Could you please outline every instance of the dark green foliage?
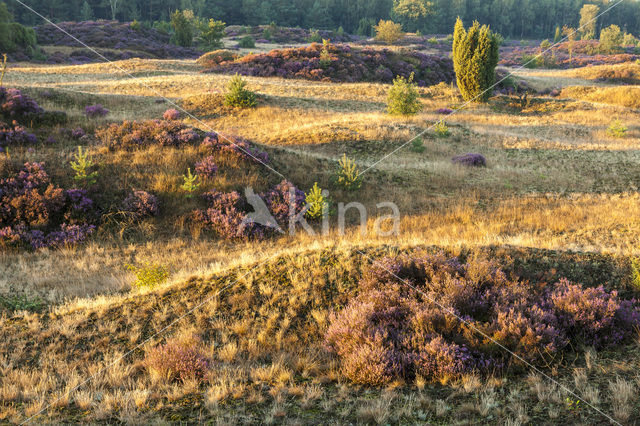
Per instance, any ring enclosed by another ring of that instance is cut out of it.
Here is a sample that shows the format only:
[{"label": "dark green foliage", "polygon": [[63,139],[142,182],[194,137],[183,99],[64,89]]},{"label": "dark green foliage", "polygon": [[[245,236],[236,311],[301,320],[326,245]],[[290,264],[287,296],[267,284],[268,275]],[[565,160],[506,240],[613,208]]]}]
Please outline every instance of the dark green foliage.
[{"label": "dark green foliage", "polygon": [[412,73],[409,79],[399,76],[395,79],[393,85],[389,91],[387,109],[388,113],[392,115],[401,115],[406,116],[416,114],[422,110],[422,104],[419,99],[416,87],[417,86],[413,81],[413,75]]},{"label": "dark green foliage", "polygon": [[491,89],[495,81],[495,71],[499,58],[499,46],[501,42],[501,37],[491,31],[488,26],[481,26],[476,20],[468,32],[464,27],[462,20],[458,19],[455,26],[453,45],[453,58],[458,87],[465,100],[470,101],[486,102],[491,95]]},{"label": "dark green foliage", "polygon": [[240,108],[251,108],[256,106],[257,102],[255,93],[247,89],[246,88],[246,81],[238,75],[235,75],[231,80],[228,87],[228,91],[225,97],[225,104],[228,106]]},{"label": "dark green foliage", "polygon": [[255,46],[255,40],[250,36],[244,36],[239,42],[239,47],[244,48],[254,48]]},{"label": "dark green foliage", "polygon": [[183,12],[176,10],[171,16],[171,25],[174,31],[174,37],[173,37],[175,44],[184,47],[191,47],[193,42],[193,29],[191,24],[184,14]]},{"label": "dark green foliage", "polygon": [[221,21],[217,21],[213,19],[210,19],[207,26],[203,31],[201,37],[205,48],[210,50],[217,49],[223,47],[222,38],[224,37],[225,23]]},{"label": "dark green foliage", "polygon": [[35,32],[32,28],[28,28],[16,22],[13,22],[13,16],[9,12],[5,3],[0,3],[0,53],[9,53],[20,52],[32,58],[36,52],[36,46],[37,42]]}]

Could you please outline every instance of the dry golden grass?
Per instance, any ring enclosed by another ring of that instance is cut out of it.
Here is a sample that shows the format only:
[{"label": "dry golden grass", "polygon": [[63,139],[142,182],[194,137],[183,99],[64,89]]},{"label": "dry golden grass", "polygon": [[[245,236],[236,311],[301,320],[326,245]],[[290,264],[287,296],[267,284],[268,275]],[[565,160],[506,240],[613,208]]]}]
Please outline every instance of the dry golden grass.
[{"label": "dry golden grass", "polygon": [[[368,234],[361,236],[352,216],[346,234],[339,235],[334,222],[328,236],[299,235],[257,242],[227,242],[217,240],[189,224],[189,213],[200,206],[198,199],[186,200],[179,188],[182,173],[203,155],[197,148],[165,149],[151,148],[129,153],[107,151],[87,139],[88,151],[98,163],[102,184],[115,206],[130,189],[145,189],[160,195],[164,213],[137,226],[111,222],[90,243],[74,250],[4,253],[0,258],[0,295],[23,295],[53,304],[42,313],[3,311],[0,322],[0,421],[19,422],[38,413],[37,421],[154,423],[165,421],[210,421],[216,423],[459,423],[490,418],[510,423],[601,423],[603,418],[587,407],[576,410],[558,386],[541,377],[466,377],[459,381],[435,385],[425,378],[387,390],[358,388],[345,384],[338,365],[321,347],[330,311],[348,301],[366,259],[357,250],[376,256],[410,251],[419,246],[440,246],[455,254],[474,249],[504,259],[533,260],[528,278],[550,280],[562,272],[596,284],[600,279],[629,290],[628,257],[640,255],[640,153],[640,117],[633,96],[637,87],[617,87],[586,81],[592,76],[572,71],[519,71],[517,75],[540,87],[566,86],[559,99],[538,96],[523,106],[513,97],[496,97],[487,105],[470,105],[446,119],[452,135],[445,139],[426,131],[422,154],[405,148],[377,165],[378,160],[442,118],[434,111],[463,104],[456,90],[444,84],[420,90],[424,113],[402,120],[385,114],[386,84],[336,84],[272,78],[246,78],[261,99],[257,109],[241,111],[221,107],[220,100],[230,77],[201,73],[193,61],[133,61],[79,66],[14,66],[5,77],[5,84],[24,88],[49,109],[67,109],[73,124],[92,129],[113,120],[159,118],[169,103],[155,103],[161,95],[181,104],[198,118],[184,120],[200,128],[248,138],[268,150],[273,167],[306,191],[316,181],[330,190],[335,201],[362,201],[369,209]],[[636,345],[608,353],[577,349],[577,359],[565,360],[552,373],[557,381],[579,390],[584,399],[625,423],[639,416],[635,392],[639,383],[640,349]],[[205,382],[174,383],[148,373],[142,362],[144,350],[172,335],[198,334],[214,364]],[[201,188],[230,191],[252,185],[258,192],[281,180],[267,170],[219,157],[222,173]],[[68,163],[77,142],[64,139],[55,147],[36,147],[35,154],[19,147],[12,152],[12,161],[47,161],[57,182],[70,182]],[[374,165],[359,192],[349,193],[332,186],[332,175],[343,152],[355,159],[361,169]],[[169,281],[156,290],[129,291],[133,277],[123,267],[127,264],[163,264],[172,272]],[[377,213],[376,202],[394,201],[401,209],[400,234],[392,238],[376,237],[372,232]],[[476,151],[488,157],[488,168],[472,169],[451,165],[451,156]],[[100,102],[113,112],[105,118],[91,123],[82,117],[83,106]],[[613,139],[605,132],[614,117],[630,128],[625,139]],[[201,306],[160,336],[145,341],[202,302]],[[601,265],[601,275],[585,276],[582,264]],[[585,254],[576,262],[569,250],[612,255]],[[89,376],[93,380],[76,389]]]}]

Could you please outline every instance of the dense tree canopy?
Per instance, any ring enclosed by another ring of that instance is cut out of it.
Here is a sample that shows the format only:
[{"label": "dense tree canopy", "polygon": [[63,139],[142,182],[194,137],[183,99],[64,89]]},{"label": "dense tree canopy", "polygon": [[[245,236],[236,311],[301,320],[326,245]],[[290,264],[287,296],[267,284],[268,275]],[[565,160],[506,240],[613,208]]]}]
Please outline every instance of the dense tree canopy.
[{"label": "dense tree canopy", "polygon": [[[347,32],[355,33],[360,25],[362,32],[370,32],[370,23],[376,24],[381,19],[394,19],[404,24],[404,29],[409,31],[420,30],[425,33],[451,33],[457,17],[470,22],[476,20],[507,37],[518,38],[526,37],[553,38],[556,27],[565,25],[578,28],[581,16],[580,12],[585,4],[596,4],[603,13],[615,3],[610,0],[232,0],[22,0],[37,11],[55,21],[80,20],[90,15],[97,19],[111,19],[114,10],[117,19],[123,21],[168,21],[172,12],[176,10],[191,9],[200,18],[221,20],[230,25],[251,25],[275,23],[282,26],[297,26],[309,28],[334,29],[341,27]],[[627,31],[636,35],[640,34],[640,2],[636,0],[625,0],[596,20],[596,38],[600,30],[614,24]],[[10,0],[8,4],[10,11],[18,21],[27,24],[39,24],[39,18],[21,5]]]}]

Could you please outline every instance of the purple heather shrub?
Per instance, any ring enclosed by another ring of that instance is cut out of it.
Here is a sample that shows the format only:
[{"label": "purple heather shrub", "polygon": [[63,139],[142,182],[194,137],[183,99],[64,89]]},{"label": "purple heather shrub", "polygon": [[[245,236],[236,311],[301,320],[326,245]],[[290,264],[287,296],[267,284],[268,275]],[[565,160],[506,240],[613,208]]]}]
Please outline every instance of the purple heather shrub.
[{"label": "purple heather shrub", "polygon": [[181,113],[178,110],[174,109],[167,109],[163,114],[163,118],[166,120],[177,120],[181,117]]},{"label": "purple heather shrub", "polygon": [[123,202],[123,210],[130,213],[137,219],[141,219],[146,217],[157,216],[159,212],[159,203],[157,197],[144,191],[137,190],[132,192]]},{"label": "purple heather shrub", "polygon": [[457,156],[456,156],[451,159],[454,164],[459,164],[464,166],[477,167],[486,167],[486,158],[482,154],[474,153],[469,153]]},{"label": "purple heather shrub", "polygon": [[277,223],[267,224],[259,224],[246,220],[247,216],[251,209],[247,201],[238,192],[224,193],[216,191],[211,191],[203,195],[208,207],[204,210],[199,210],[194,213],[195,221],[214,232],[220,237],[226,239],[259,239],[272,234],[276,232],[278,226],[282,229],[288,229],[289,218],[302,212],[305,205],[305,194],[289,182],[285,180],[269,191],[259,195],[265,203],[270,212]]},{"label": "purple heather shrub", "polygon": [[14,121],[11,126],[4,123],[0,122],[0,148],[11,146],[33,144],[37,143],[37,139],[35,135],[27,132],[25,128],[20,126]]},{"label": "purple heather shrub", "polygon": [[71,130],[70,134],[73,139],[80,139],[86,135],[86,133],[83,128],[79,127],[78,127],[75,129]]},{"label": "purple heather shrub", "polygon": [[195,337],[188,337],[186,338],[175,338],[171,339],[164,344],[157,346],[148,351],[145,355],[144,363],[151,374],[158,377],[167,378],[172,381],[204,380],[210,366],[210,362],[201,348],[201,343],[199,339]]},{"label": "purple heather shrub", "polygon": [[101,104],[96,104],[94,105],[86,106],[84,110],[85,115],[89,118],[95,118],[102,117],[106,116],[109,112],[109,110],[104,108]]},{"label": "purple heather shrub", "polygon": [[50,135],[50,137],[49,135],[45,141],[45,143],[49,145],[56,144],[57,142],[57,141],[54,136]]},{"label": "purple heather shrub", "polygon": [[86,223],[87,218],[94,215],[94,204],[85,191],[77,189],[64,190],[54,185],[45,170],[43,163],[25,163],[24,167],[13,176],[0,180],[0,227],[3,231],[0,235],[0,247],[29,246],[34,249],[48,247],[55,248],[72,245],[83,242],[94,231],[95,227]]},{"label": "purple heather shrub", "polygon": [[208,156],[199,162],[195,166],[195,170],[196,174],[203,178],[210,179],[215,178],[218,168],[215,162],[215,158],[212,156]]},{"label": "purple heather shrub", "polygon": [[441,108],[436,111],[436,113],[442,115],[449,115],[453,113],[453,110],[449,108]]},{"label": "purple heather shrub", "polygon": [[359,284],[358,294],[341,310],[330,314],[330,324],[325,336],[326,347],[340,358],[344,375],[358,384],[383,385],[396,379],[413,380],[417,374],[434,379],[449,378],[471,373],[487,374],[518,362],[495,343],[500,344],[528,362],[541,365],[571,347],[584,343],[600,348],[619,344],[632,336],[640,321],[640,309],[636,301],[622,301],[614,291],[610,293],[601,288],[587,288],[561,281],[550,289],[508,278],[494,262],[477,260],[464,264],[443,254],[422,253],[412,258],[405,256],[383,259],[366,270]]},{"label": "purple heather shrub", "polygon": [[[277,50],[262,54],[251,55],[225,62],[204,64],[209,68],[204,72],[212,72],[253,76],[295,78],[341,82],[352,82],[363,81],[391,83],[396,76],[400,75],[407,78],[413,73],[417,83],[422,86],[454,81],[453,64],[451,59],[434,55],[428,55],[413,51],[395,52],[387,49],[355,48],[340,44],[332,44],[325,46],[315,43],[308,47]],[[332,62],[328,65],[321,59],[328,52]]]},{"label": "purple heather shrub", "polygon": [[24,94],[19,89],[6,88],[0,87],[0,115],[11,120],[17,120],[19,121],[35,115],[36,116],[42,115],[44,111],[36,102],[36,101]]},{"label": "purple heather shrub", "polygon": [[203,138],[193,129],[177,121],[155,120],[149,120],[147,121],[125,121],[119,124],[115,123],[111,125],[97,130],[95,136],[111,149],[124,149],[129,150],[154,145],[178,147],[187,144],[194,144],[198,142]]},{"label": "purple heather shrub", "polygon": [[260,150],[247,141],[239,138],[224,137],[213,133],[207,133],[205,138],[202,143],[201,146],[213,153],[218,152],[228,153],[243,159],[265,164],[269,163],[269,157],[267,153]]}]

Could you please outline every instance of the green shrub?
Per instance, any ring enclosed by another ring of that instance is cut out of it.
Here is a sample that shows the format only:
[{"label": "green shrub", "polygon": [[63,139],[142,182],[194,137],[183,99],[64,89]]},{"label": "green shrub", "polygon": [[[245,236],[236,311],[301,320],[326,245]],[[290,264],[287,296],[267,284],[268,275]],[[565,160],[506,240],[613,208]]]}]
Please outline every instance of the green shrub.
[{"label": "green shrub", "polygon": [[423,106],[419,99],[416,87],[417,86],[413,81],[413,72],[408,80],[404,76],[399,76],[394,80],[393,85],[389,91],[387,103],[387,110],[390,115],[402,115],[406,116],[416,114],[421,111]]},{"label": "green shrub", "polygon": [[203,30],[201,36],[202,42],[205,48],[210,49],[217,49],[223,47],[222,37],[224,37],[225,23],[221,21],[210,19],[207,25]]},{"label": "green shrub", "polygon": [[378,25],[374,27],[376,32],[376,39],[383,42],[387,44],[392,44],[400,40],[404,37],[404,33],[402,30],[402,24],[397,24],[390,20],[385,21],[381,19]]},{"label": "green shrub", "polygon": [[434,126],[434,130],[437,136],[442,138],[446,137],[450,135],[450,131],[444,120],[439,120]]},{"label": "green shrub", "polygon": [[499,57],[498,51],[501,43],[501,37],[497,34],[492,32],[488,26],[482,26],[476,21],[467,32],[462,21],[458,19],[455,26],[453,46],[453,58],[458,86],[464,99],[468,101],[475,100],[481,102],[487,102],[491,94],[491,88],[495,81],[495,70]]},{"label": "green shrub", "polygon": [[341,187],[348,190],[352,190],[359,189],[361,186],[362,180],[358,169],[355,163],[344,154],[339,163],[340,168],[336,175],[336,184]]},{"label": "green shrub", "polygon": [[74,156],[75,161],[71,161],[71,167],[75,172],[74,180],[82,187],[88,187],[92,186],[97,182],[98,172],[96,171],[91,172],[90,169],[94,167],[95,165],[86,151],[83,151],[81,146],[78,146],[78,152]]},{"label": "green shrub", "polygon": [[246,88],[246,81],[240,76],[237,73],[230,81],[228,88],[228,91],[225,96],[225,103],[227,106],[239,108],[251,108],[256,106],[257,102],[255,93],[247,89]]},{"label": "green shrub", "polygon": [[154,288],[163,283],[169,278],[169,272],[167,268],[161,265],[149,264],[148,263],[141,266],[127,265],[124,267],[133,273],[136,279],[132,284],[132,286],[139,289],[146,288]]},{"label": "green shrub", "polygon": [[189,167],[186,175],[183,175],[183,183],[180,188],[187,193],[187,198],[192,198],[195,192],[199,188],[201,184],[199,180],[199,175],[193,175]]},{"label": "green shrub", "polygon": [[173,41],[176,44],[183,47],[191,47],[193,42],[193,28],[191,23],[185,15],[183,11],[176,10],[175,12],[171,14],[171,25],[174,31]]},{"label": "green shrub", "polygon": [[308,41],[312,43],[319,43],[323,40],[319,33],[319,30],[310,30],[310,34],[308,38]]},{"label": "green shrub", "polygon": [[438,44],[438,41],[436,37],[431,37],[433,38],[428,39],[428,42],[431,44]]},{"label": "green shrub", "polygon": [[317,182],[315,182],[309,193],[305,195],[305,200],[309,207],[305,214],[309,218],[313,220],[321,218],[328,213],[329,209],[329,202],[326,196],[322,193],[322,189],[319,187]]},{"label": "green shrub", "polygon": [[619,119],[615,119],[611,124],[607,130],[608,134],[613,137],[618,138],[622,138],[626,136],[628,129]]},{"label": "green shrub", "polygon": [[635,291],[640,291],[640,258],[633,258],[631,261],[632,285]]},{"label": "green shrub", "polygon": [[248,35],[240,39],[239,43],[239,47],[244,48],[254,48],[255,46],[255,41],[253,37]]},{"label": "green shrub", "polygon": [[131,29],[136,30],[134,31],[138,31],[141,29],[141,25],[140,22],[135,19],[134,20],[130,25]]},{"label": "green shrub", "polygon": [[602,29],[600,37],[600,50],[605,53],[616,53],[622,50],[623,40],[624,42],[624,36],[619,26],[615,25],[608,26],[610,27]]},{"label": "green shrub", "polygon": [[410,150],[417,153],[421,153],[425,151],[426,147],[425,149],[422,138],[419,137],[414,139],[411,143]]}]

